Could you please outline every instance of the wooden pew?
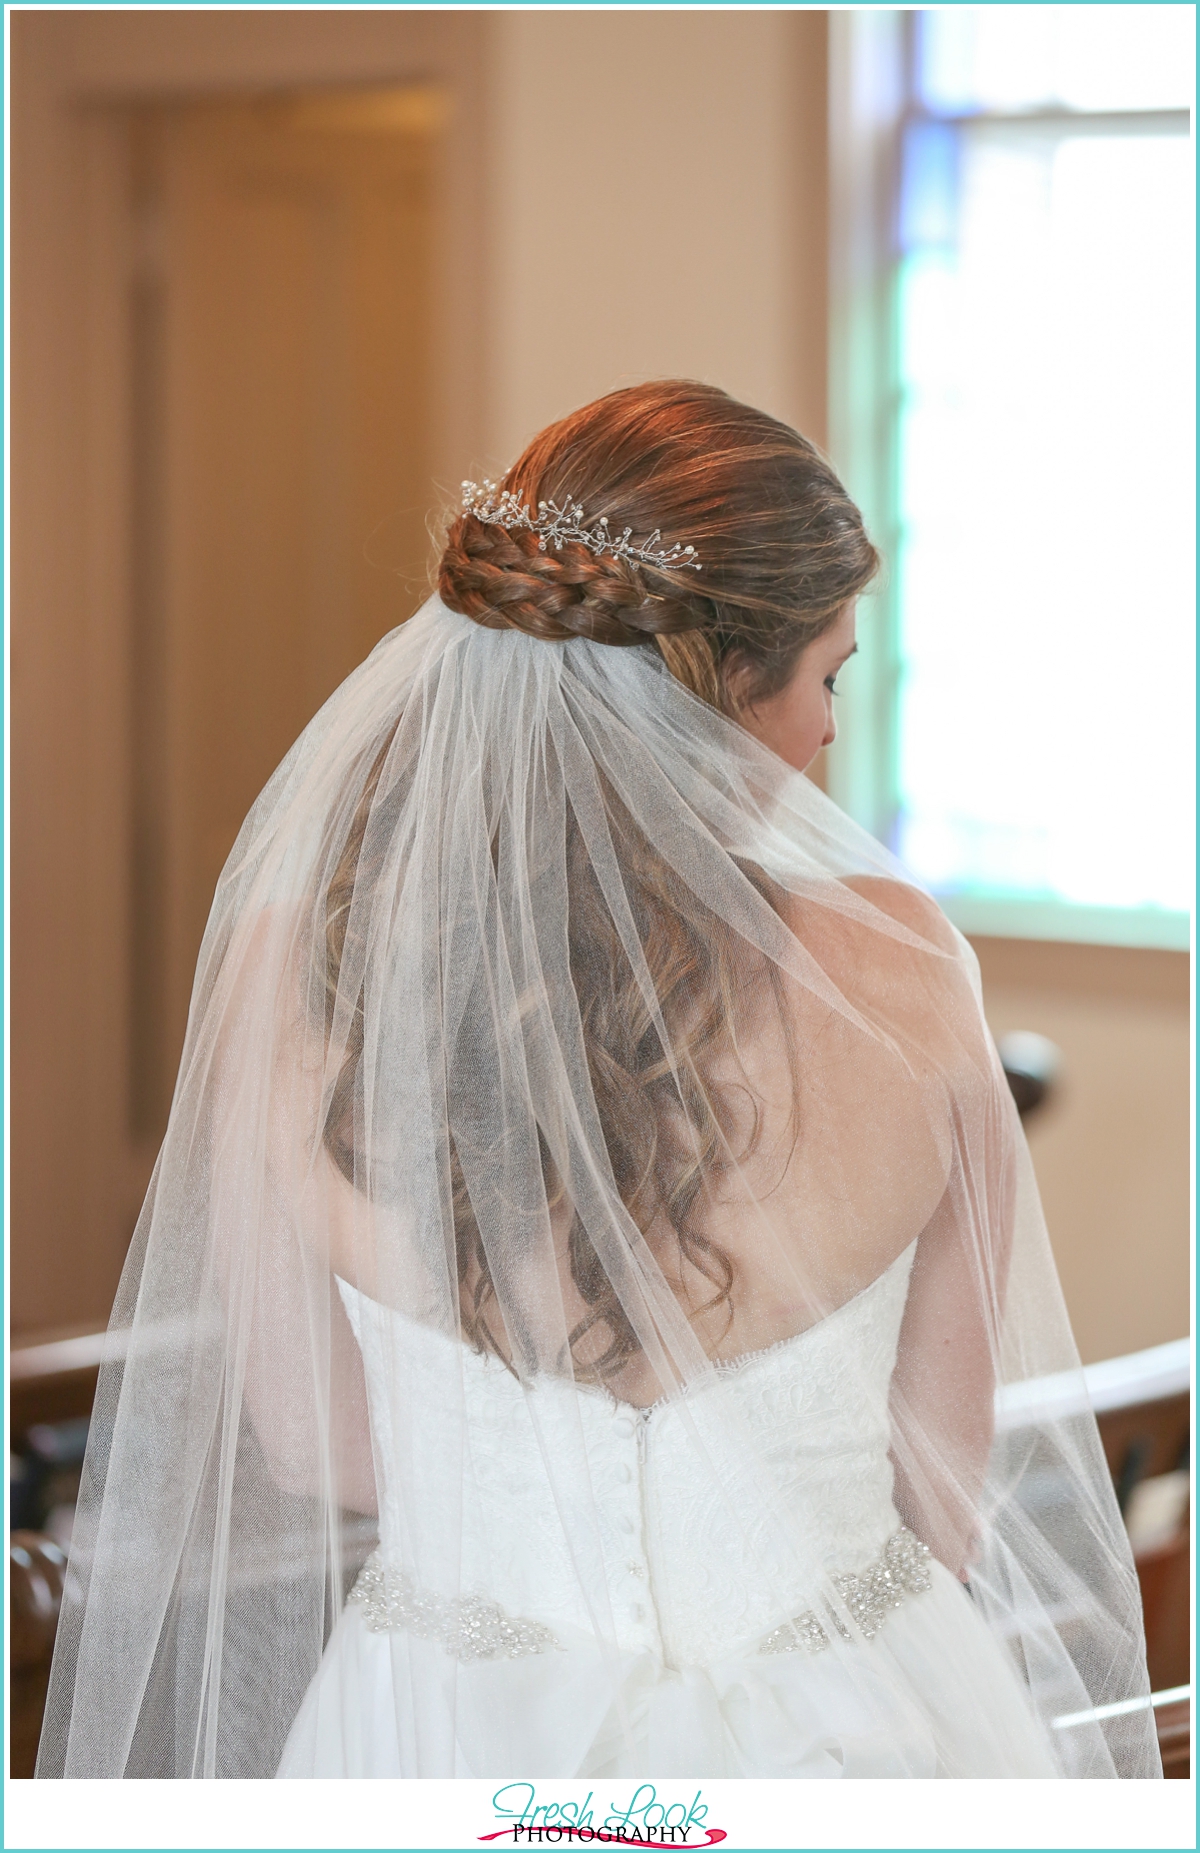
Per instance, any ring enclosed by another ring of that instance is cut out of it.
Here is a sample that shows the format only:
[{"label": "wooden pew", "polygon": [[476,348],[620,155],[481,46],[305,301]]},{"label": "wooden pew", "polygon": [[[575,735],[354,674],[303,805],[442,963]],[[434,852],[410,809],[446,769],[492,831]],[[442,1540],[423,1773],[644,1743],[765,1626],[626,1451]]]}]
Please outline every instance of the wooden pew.
[{"label": "wooden pew", "polygon": [[[1121,1507],[1129,1523],[1142,1592],[1151,1689],[1158,1691],[1187,1685],[1190,1677],[1191,1610],[1190,1605],[1190,1511],[1185,1503],[1176,1528],[1140,1540],[1136,1508],[1158,1489],[1171,1493],[1178,1475],[1180,1496],[1187,1501],[1191,1485],[1183,1479],[1190,1461],[1189,1345],[1183,1340],[1086,1368],[1088,1391]],[[1177,1709],[1170,1723],[1173,1762],[1179,1763],[1179,1723]],[[1187,1767],[1170,1772],[1187,1775]]]}]

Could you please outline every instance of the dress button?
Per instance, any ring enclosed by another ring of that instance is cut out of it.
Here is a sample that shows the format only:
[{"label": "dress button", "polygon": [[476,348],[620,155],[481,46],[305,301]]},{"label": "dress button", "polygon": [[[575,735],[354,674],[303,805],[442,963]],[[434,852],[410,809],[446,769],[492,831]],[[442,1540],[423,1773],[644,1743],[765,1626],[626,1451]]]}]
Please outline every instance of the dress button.
[{"label": "dress button", "polygon": [[627,1533],[633,1533],[636,1528],[635,1519],[629,1515],[624,1515],[620,1521],[620,1528]]},{"label": "dress button", "polygon": [[629,1573],[635,1577],[640,1578],[644,1577],[645,1573],[643,1565],[638,1561],[634,1560],[630,1560],[627,1566]]},{"label": "dress button", "polygon": [[631,1418],[622,1416],[616,1419],[614,1423],[614,1429],[617,1434],[627,1437],[632,1437],[635,1432],[635,1423]]},{"label": "dress button", "polygon": [[632,1479],[632,1469],[626,1464],[622,1464],[618,1467],[616,1477],[618,1482],[624,1484],[629,1483]]}]

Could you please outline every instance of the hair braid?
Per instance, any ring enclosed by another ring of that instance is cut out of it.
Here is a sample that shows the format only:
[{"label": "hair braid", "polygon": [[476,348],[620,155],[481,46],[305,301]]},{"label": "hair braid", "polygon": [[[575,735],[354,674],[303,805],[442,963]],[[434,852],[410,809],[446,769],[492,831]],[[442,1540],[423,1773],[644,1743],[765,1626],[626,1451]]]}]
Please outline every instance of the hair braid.
[{"label": "hair braid", "polygon": [[672,571],[572,544],[541,553],[535,533],[484,522],[468,511],[452,522],[438,576],[438,589],[446,605],[489,629],[516,629],[553,642],[579,636],[610,645],[656,647],[677,679],[715,706],[726,706],[726,666],[738,663],[743,698],[763,699],[785,686],[801,652],[871,580],[880,563],[855,506],[827,461],[811,443],[779,421],[701,383],[668,379],[612,393],[540,432],[498,486],[528,508],[547,500],[586,508],[588,521],[693,547],[702,572]]},{"label": "hair braid", "polygon": [[617,646],[645,643],[649,637],[696,628],[702,619],[694,601],[684,602],[673,594],[667,574],[661,575],[663,593],[648,592],[642,570],[627,561],[594,553],[578,542],[554,552],[539,552],[536,537],[523,530],[510,531],[465,513],[457,518],[448,534],[439,572],[438,590],[446,604],[488,629],[516,629],[551,642],[577,637]]}]

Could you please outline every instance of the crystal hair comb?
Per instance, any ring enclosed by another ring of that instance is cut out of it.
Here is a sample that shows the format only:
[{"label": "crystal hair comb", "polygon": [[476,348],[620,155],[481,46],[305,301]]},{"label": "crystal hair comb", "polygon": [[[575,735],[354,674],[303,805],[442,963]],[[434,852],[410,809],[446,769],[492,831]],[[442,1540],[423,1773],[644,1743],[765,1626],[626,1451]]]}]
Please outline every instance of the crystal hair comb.
[{"label": "crystal hair comb", "polygon": [[643,544],[633,544],[631,527],[617,535],[609,532],[607,516],[589,526],[582,505],[539,500],[536,518],[512,491],[501,490],[487,478],[480,485],[464,480],[462,508],[482,522],[511,529],[523,529],[538,535],[538,551],[559,550],[567,543],[580,543],[597,555],[604,554],[664,570],[703,569],[692,545],[655,546],[661,539],[661,531],[656,529]]}]

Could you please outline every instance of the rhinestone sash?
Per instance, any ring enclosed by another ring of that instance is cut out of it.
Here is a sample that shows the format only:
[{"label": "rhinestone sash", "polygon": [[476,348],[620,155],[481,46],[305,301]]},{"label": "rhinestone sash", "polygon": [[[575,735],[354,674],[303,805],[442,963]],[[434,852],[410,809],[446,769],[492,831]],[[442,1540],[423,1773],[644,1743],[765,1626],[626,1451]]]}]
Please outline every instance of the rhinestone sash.
[{"label": "rhinestone sash", "polygon": [[[450,1655],[465,1661],[524,1657],[562,1648],[551,1628],[532,1620],[511,1617],[499,1604],[477,1593],[452,1598],[419,1588],[406,1573],[386,1570],[378,1550],[368,1560],[348,1596],[362,1611],[369,1631],[403,1630],[439,1642]],[[901,1606],[908,1596],[925,1592],[931,1585],[928,1547],[903,1526],[889,1538],[878,1560],[863,1572],[837,1575],[832,1579],[844,1606],[861,1635],[868,1640],[880,1631],[890,1610]],[[811,1608],[780,1625],[759,1642],[758,1653],[820,1652],[830,1647],[830,1635]],[[830,1603],[826,1613],[840,1637],[850,1642],[854,1636]]]},{"label": "rhinestone sash", "polygon": [[348,1598],[363,1610],[365,1623],[370,1631],[406,1630],[422,1638],[437,1640],[451,1656],[466,1661],[501,1658],[519,1658],[560,1648],[552,1631],[542,1623],[510,1617],[500,1605],[475,1593],[452,1598],[419,1588],[405,1572],[386,1570],[378,1550],[367,1560]]},{"label": "rhinestone sash", "polygon": [[[876,1562],[860,1573],[838,1574],[831,1579],[851,1620],[864,1638],[870,1639],[881,1630],[890,1610],[901,1606],[907,1597],[930,1589],[929,1548],[904,1526],[889,1538]],[[767,1654],[794,1652],[818,1653],[830,1647],[830,1635],[814,1611],[809,1609],[777,1627],[759,1642],[758,1653]],[[826,1604],[827,1615],[839,1635],[847,1642],[855,1637],[831,1604]]]}]

